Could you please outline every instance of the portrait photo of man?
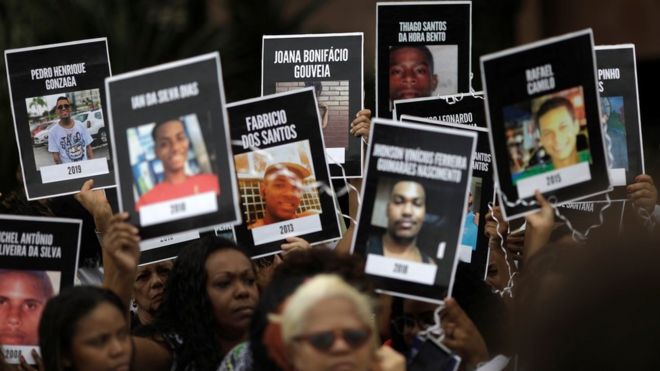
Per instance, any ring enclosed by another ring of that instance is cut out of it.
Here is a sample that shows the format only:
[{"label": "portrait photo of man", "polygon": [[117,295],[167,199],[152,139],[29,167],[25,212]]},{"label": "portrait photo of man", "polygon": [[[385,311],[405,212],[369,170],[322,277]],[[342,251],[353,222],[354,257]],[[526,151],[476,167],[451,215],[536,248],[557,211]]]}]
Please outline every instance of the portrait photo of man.
[{"label": "portrait photo of man", "polygon": [[577,140],[580,129],[580,125],[576,119],[574,107],[570,100],[564,97],[555,97],[547,100],[541,105],[535,116],[535,122],[537,126],[541,145],[552,162],[554,169],[560,169],[587,160],[589,155],[588,151],[578,152],[577,145]]},{"label": "portrait photo of man", "polygon": [[429,48],[423,45],[416,45],[412,46],[398,46],[390,48],[389,61],[389,83],[390,101],[431,96],[436,89],[438,84],[438,77],[434,71],[434,59]]},{"label": "portrait photo of man", "polygon": [[73,108],[71,103],[65,95],[57,98],[55,110],[59,117],[59,121],[50,128],[48,135],[48,150],[52,155],[55,164],[68,163],[93,159],[94,157],[92,146],[93,139],[88,130],[83,123],[75,120],[71,116]]},{"label": "portrait photo of man", "polygon": [[51,280],[47,273],[42,271],[10,270],[0,269],[0,345],[38,345],[38,327],[42,311],[47,302],[55,293]]},{"label": "portrait photo of man", "polygon": [[387,225],[385,233],[381,235],[373,235],[367,240],[366,253],[380,255],[386,257],[422,263],[435,264],[433,259],[422,251],[418,245],[418,238],[426,217],[426,193],[423,185],[418,182],[410,180],[402,180],[394,183],[389,193],[386,206],[386,221]]},{"label": "portrait photo of man", "polygon": [[264,204],[264,210],[263,217],[256,220],[249,227],[250,229],[292,219],[317,214],[310,210],[298,212],[304,191],[304,180],[311,175],[311,172],[303,166],[292,162],[280,162],[269,165],[264,172],[264,177],[260,184],[259,188],[261,199]]},{"label": "portrait photo of man", "polygon": [[151,138],[153,145],[155,157],[162,163],[162,180],[139,197],[134,207],[138,211],[146,205],[211,192],[219,194],[219,184],[217,176],[211,173],[202,173],[192,174],[188,171],[187,167],[191,145],[191,141],[181,118],[173,118],[156,123],[151,131]]}]

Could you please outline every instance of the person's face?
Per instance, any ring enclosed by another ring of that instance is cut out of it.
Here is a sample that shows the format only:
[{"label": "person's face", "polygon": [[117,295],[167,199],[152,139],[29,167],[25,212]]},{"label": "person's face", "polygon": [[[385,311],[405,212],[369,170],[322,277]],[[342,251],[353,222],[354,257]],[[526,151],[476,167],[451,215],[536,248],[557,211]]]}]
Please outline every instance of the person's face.
[{"label": "person's face", "polygon": [[579,129],[579,124],[574,120],[566,107],[561,106],[547,112],[539,118],[540,137],[542,145],[553,161],[568,159],[576,150],[576,140]]},{"label": "person's face", "polygon": [[129,371],[132,348],[128,324],[122,312],[110,303],[103,302],[85,316],[79,320],[75,327],[75,332],[72,340],[70,357],[65,357],[64,365],[78,371]]},{"label": "person's face", "polygon": [[58,115],[60,119],[66,119],[70,118],[71,111],[71,107],[70,102],[66,99],[61,99],[56,102],[56,112]]},{"label": "person's face", "polygon": [[404,99],[431,96],[437,85],[437,76],[431,73],[431,67],[423,52],[416,48],[401,48],[390,53],[389,87],[390,91],[390,100]]},{"label": "person's face", "polygon": [[343,298],[324,299],[308,311],[302,320],[305,325],[300,336],[307,336],[329,331],[334,332],[336,336],[332,345],[327,351],[319,351],[307,341],[294,341],[289,348],[290,358],[295,370],[316,371],[343,370],[369,370],[375,355],[372,338],[373,334],[362,344],[356,347],[350,346],[340,335],[342,330],[365,330],[369,327],[360,320],[355,307],[351,302]]},{"label": "person's face", "polygon": [[248,328],[258,300],[258,292],[255,273],[249,260],[244,255],[237,251],[229,249],[217,251],[209,255],[205,265],[207,274],[206,290],[212,305],[212,310],[220,333],[232,337],[241,337],[245,335]]},{"label": "person's face", "polygon": [[12,271],[0,274],[0,344],[10,345],[38,345],[38,325],[44,307],[49,298],[48,293],[39,279],[32,275],[17,271]]},{"label": "person's face", "polygon": [[425,215],[425,193],[424,189],[419,183],[410,181],[402,181],[395,184],[391,193],[387,208],[388,224],[388,232],[394,239],[413,239],[417,237],[422,226]]},{"label": "person's face", "polygon": [[286,220],[294,218],[302,196],[302,182],[298,176],[290,170],[283,168],[270,173],[266,176],[261,185],[262,200],[264,200],[266,209],[271,217],[277,220]]},{"label": "person's face", "polygon": [[509,279],[509,273],[506,261],[503,252],[496,250],[497,249],[501,249],[498,244],[497,246],[489,248],[489,261],[487,269],[487,274],[486,283],[496,290],[503,290],[507,286]]},{"label": "person's face", "polygon": [[183,124],[177,120],[173,120],[165,123],[158,127],[155,137],[155,151],[156,155],[161,161],[166,172],[175,172],[182,171],[185,167],[189,146],[189,141],[184,129]]},{"label": "person's face", "polygon": [[162,300],[164,285],[173,266],[173,262],[171,260],[138,267],[136,279],[134,286],[134,292],[135,300],[139,308],[153,314],[157,311]]},{"label": "person's face", "polygon": [[435,324],[434,317],[434,312],[437,307],[437,305],[431,303],[409,300],[409,299],[404,300],[402,328],[404,340],[408,348],[412,347],[413,338],[420,332]]}]

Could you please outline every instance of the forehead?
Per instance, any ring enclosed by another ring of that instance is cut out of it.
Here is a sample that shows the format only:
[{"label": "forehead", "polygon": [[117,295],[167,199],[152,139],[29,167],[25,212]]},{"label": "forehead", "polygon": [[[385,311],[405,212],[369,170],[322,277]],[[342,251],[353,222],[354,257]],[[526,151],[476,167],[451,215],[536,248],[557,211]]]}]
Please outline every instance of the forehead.
[{"label": "forehead", "polygon": [[148,271],[155,271],[159,269],[166,268],[172,268],[173,264],[173,260],[166,260],[168,261],[164,261],[145,265],[141,266],[138,267],[138,273]]},{"label": "forehead", "polygon": [[565,120],[571,120],[572,118],[570,113],[568,107],[561,105],[550,110],[546,112],[541,116],[539,118],[539,123],[541,126],[553,124],[558,123]]},{"label": "forehead", "polygon": [[177,134],[184,131],[183,125],[180,121],[176,120],[172,120],[164,123],[159,126],[156,131],[156,138],[164,137]]},{"label": "forehead", "polygon": [[63,101],[67,101],[65,102],[69,103],[69,99],[67,98],[61,98],[57,100],[56,103],[57,104],[58,104]]},{"label": "forehead", "polygon": [[0,290],[5,295],[10,292],[19,293],[27,291],[34,295],[34,291],[41,291],[45,294],[46,286],[45,288],[46,283],[34,275],[18,271],[9,271],[0,273]]},{"label": "forehead", "polygon": [[392,190],[391,197],[399,196],[406,198],[425,198],[425,192],[423,188],[419,183],[410,181],[403,181],[395,184]]},{"label": "forehead", "polygon": [[225,249],[211,253],[208,257],[205,264],[206,270],[209,277],[224,273],[239,274],[248,271],[252,271],[252,266],[250,260],[240,252],[233,249]]},{"label": "forehead", "polygon": [[401,48],[396,50],[395,50],[390,53],[390,63],[394,64],[413,61],[415,63],[429,65],[429,61],[424,53],[420,50],[416,48]]},{"label": "forehead", "polygon": [[[360,319],[355,305],[349,299],[338,297],[321,300],[309,309],[305,314],[305,331],[314,332],[337,328],[352,327],[357,327],[366,325]],[[315,320],[310,321],[312,318]]]},{"label": "forehead", "polygon": [[297,174],[285,167],[273,171],[266,175],[265,180],[270,181],[279,181],[296,182],[300,182],[301,180]]}]

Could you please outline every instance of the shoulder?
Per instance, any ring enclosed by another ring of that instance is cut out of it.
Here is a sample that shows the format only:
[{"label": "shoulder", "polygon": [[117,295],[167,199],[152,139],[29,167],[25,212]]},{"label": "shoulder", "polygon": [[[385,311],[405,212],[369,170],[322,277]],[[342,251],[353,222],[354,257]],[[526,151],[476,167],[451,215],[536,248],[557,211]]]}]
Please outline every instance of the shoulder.
[{"label": "shoulder", "polygon": [[136,203],[136,207],[140,207],[148,204],[160,201],[163,196],[166,192],[165,187],[162,182],[157,184],[151,189],[140,197]]},{"label": "shoulder", "polygon": [[252,355],[250,349],[249,342],[244,342],[239,344],[230,350],[225,357],[219,367],[217,371],[247,371],[252,370]]},{"label": "shoulder", "polygon": [[367,241],[366,246],[366,250],[365,254],[369,254],[384,255],[382,240],[382,236],[373,234],[375,235],[371,235]]}]

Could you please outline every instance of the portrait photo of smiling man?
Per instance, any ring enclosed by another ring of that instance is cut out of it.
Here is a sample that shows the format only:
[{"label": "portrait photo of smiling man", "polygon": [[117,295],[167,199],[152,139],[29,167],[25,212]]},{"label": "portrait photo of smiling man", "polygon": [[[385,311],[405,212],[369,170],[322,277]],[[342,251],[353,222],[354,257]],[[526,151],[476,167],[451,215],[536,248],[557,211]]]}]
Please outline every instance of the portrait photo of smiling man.
[{"label": "portrait photo of smiling man", "polygon": [[[135,208],[138,212],[142,207],[156,203],[211,192],[219,194],[219,183],[216,175],[210,172],[208,155],[200,135],[196,115],[192,114],[177,118],[168,119],[149,125],[144,125],[135,129],[129,129],[129,138],[136,140],[135,145],[129,147],[130,151],[135,152],[135,159],[145,159],[132,165],[138,170],[133,172],[138,176],[135,180],[135,187],[140,195],[135,204]],[[152,146],[153,152],[147,149]]]}]

